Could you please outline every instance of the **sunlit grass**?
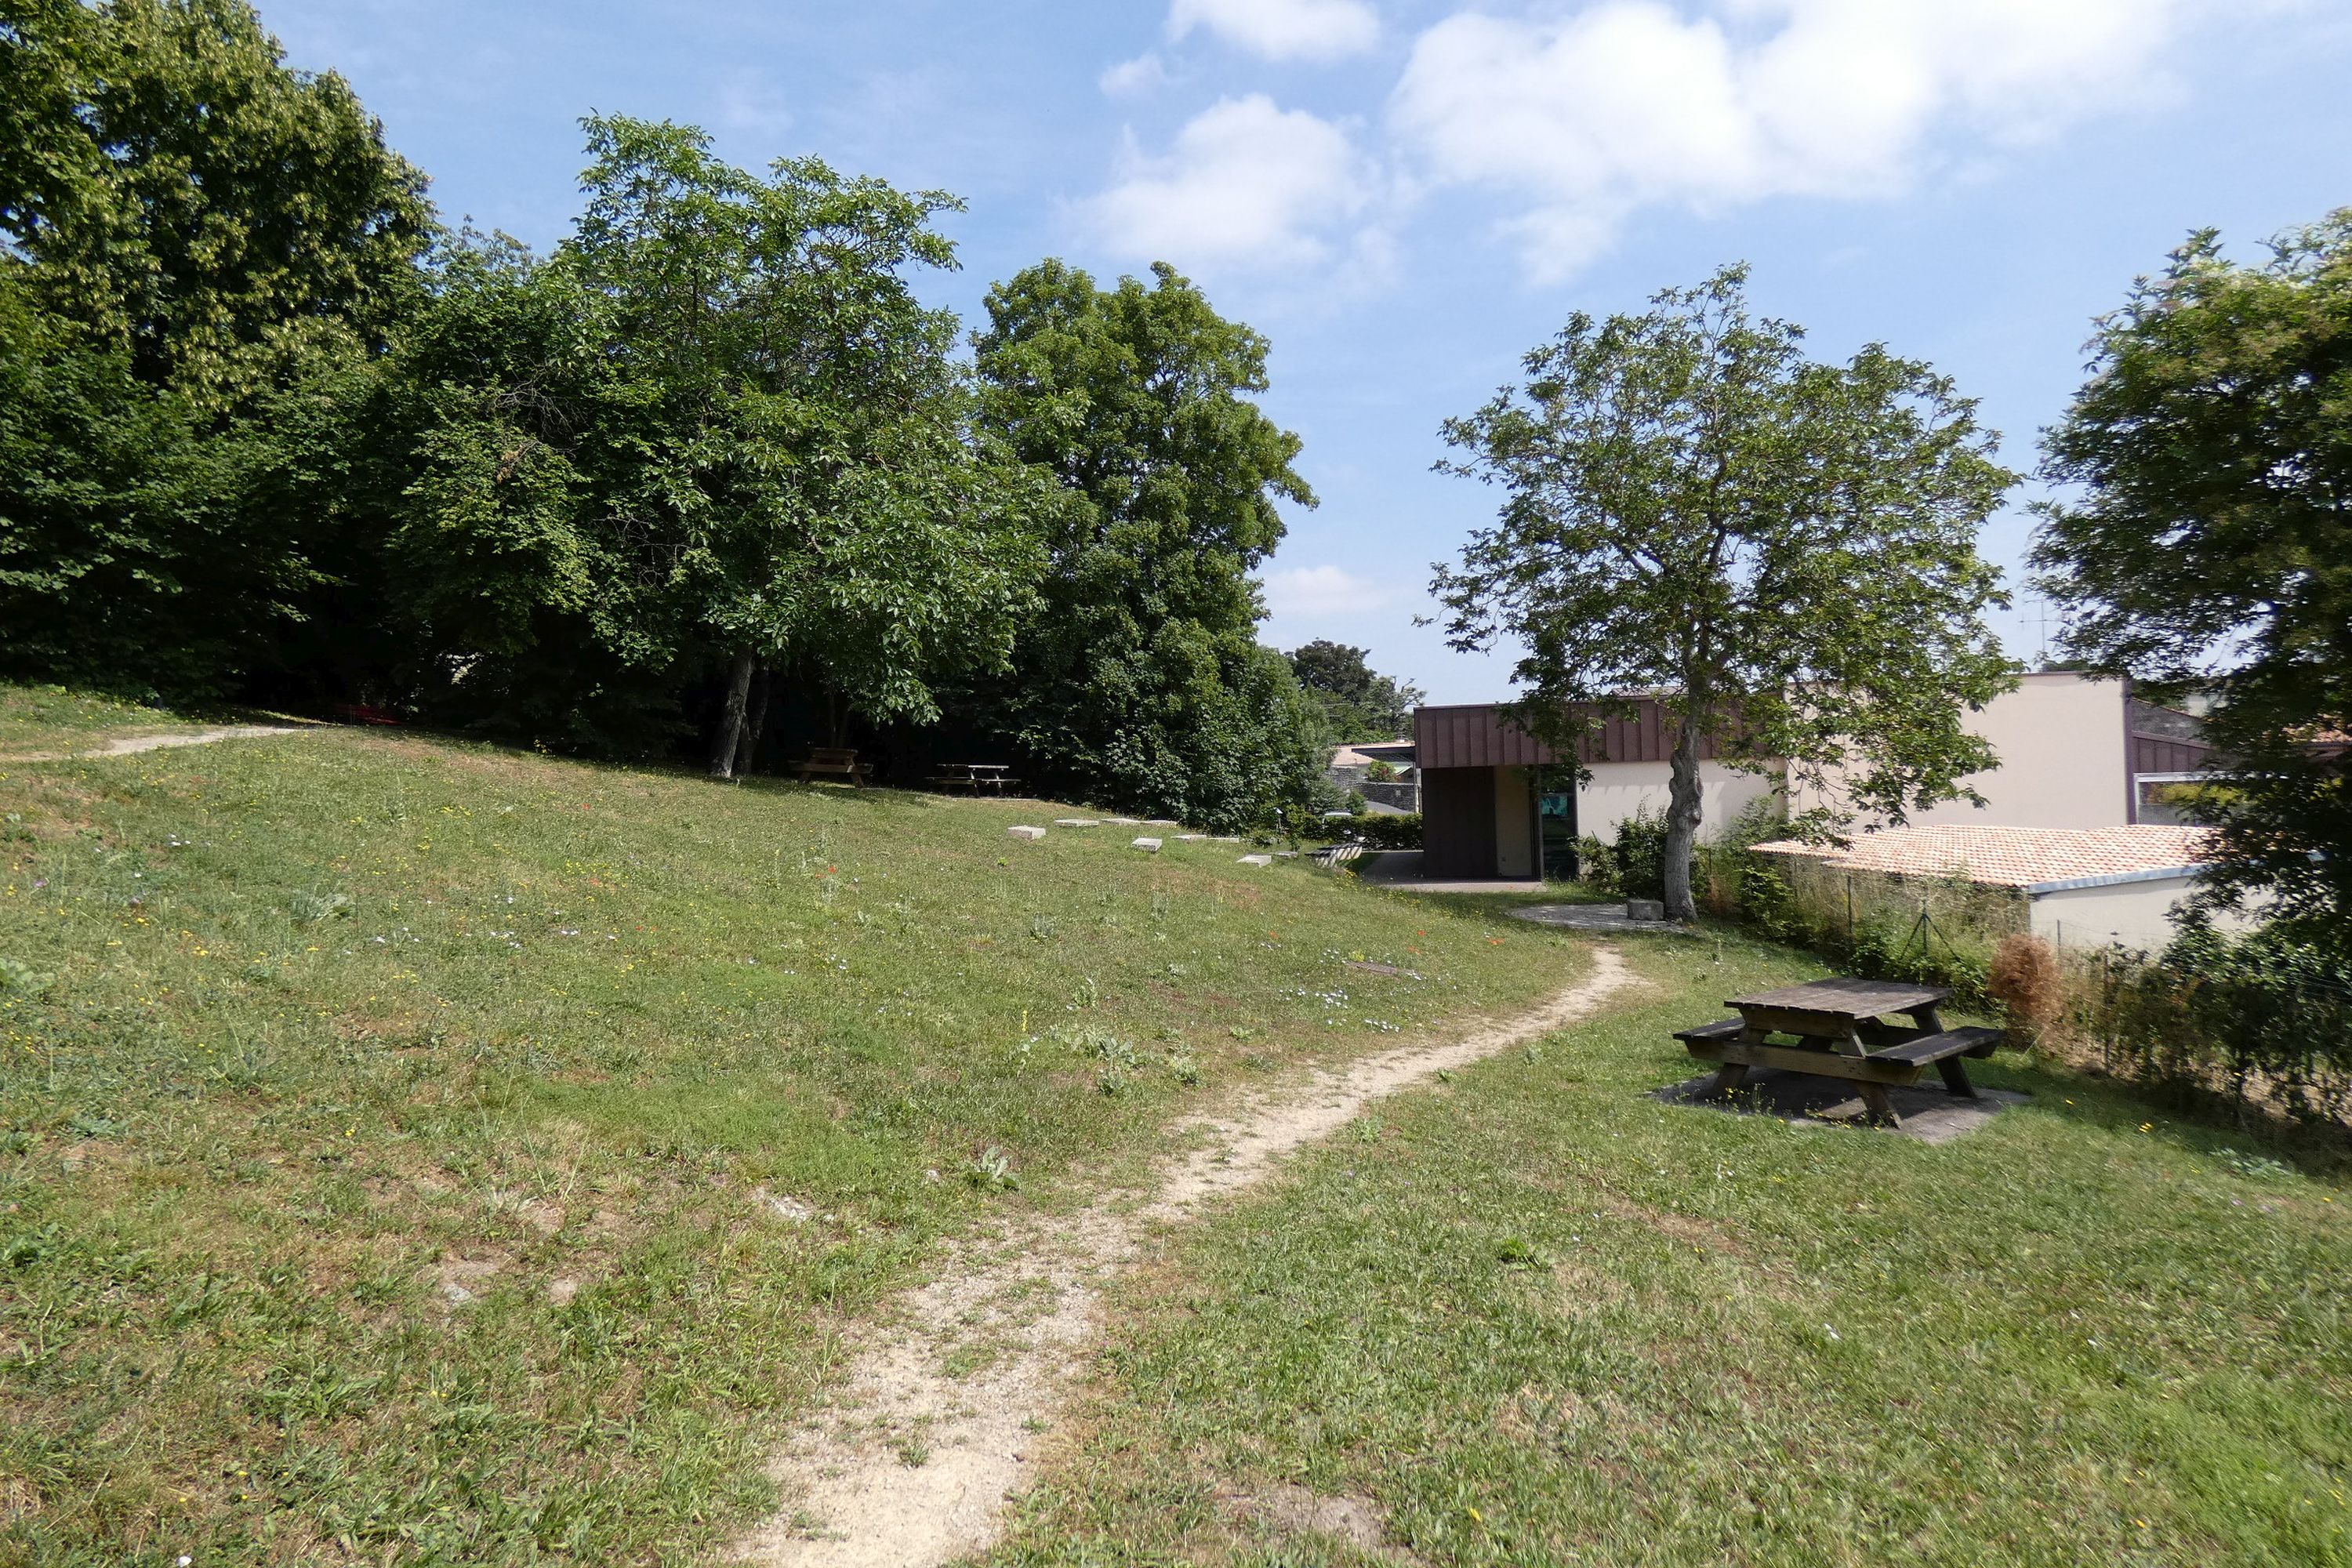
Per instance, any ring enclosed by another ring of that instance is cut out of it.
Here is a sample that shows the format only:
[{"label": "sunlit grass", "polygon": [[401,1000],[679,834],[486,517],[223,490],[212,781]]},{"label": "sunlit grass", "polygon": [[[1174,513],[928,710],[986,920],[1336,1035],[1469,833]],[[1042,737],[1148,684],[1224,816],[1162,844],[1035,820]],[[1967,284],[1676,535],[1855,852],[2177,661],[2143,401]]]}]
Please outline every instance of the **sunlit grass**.
[{"label": "sunlit grass", "polygon": [[690,1553],[767,1505],[760,1457],[828,1374],[827,1335],[918,1270],[929,1240],[1009,1205],[1048,1205],[1162,1148],[1161,1128],[1192,1104],[1549,991],[1568,956],[1553,935],[1357,888],[1298,863],[1237,867],[1238,846],[1172,843],[1151,858],[1109,826],[1023,844],[1003,828],[1068,809],[614,770],[378,731],[329,731],[100,761],[0,765],[0,1562],[145,1563],[649,1561]]},{"label": "sunlit grass", "polygon": [[85,689],[51,685],[28,685],[0,682],[0,759],[26,752],[74,749],[102,732],[151,733],[187,727],[189,716]]},{"label": "sunlit grass", "polygon": [[1648,1092],[1693,1070],[1668,1031],[1717,1015],[1722,996],[1820,971],[1769,947],[1642,940],[1633,949],[1659,988],[1648,1001],[1384,1106],[1305,1158],[1282,1190],[1182,1237],[1114,1302],[1096,1400],[1076,1423],[998,1564],[1221,1563],[1356,1568],[1381,1559],[1300,1524],[1297,1497],[1354,1500],[1414,1562],[1436,1564],[2315,1564],[2352,1563],[2352,1213],[2339,1152],[2266,1147],[2104,1086],[2002,1058],[1979,1077],[2034,1097],[1949,1146],[1663,1104]]}]

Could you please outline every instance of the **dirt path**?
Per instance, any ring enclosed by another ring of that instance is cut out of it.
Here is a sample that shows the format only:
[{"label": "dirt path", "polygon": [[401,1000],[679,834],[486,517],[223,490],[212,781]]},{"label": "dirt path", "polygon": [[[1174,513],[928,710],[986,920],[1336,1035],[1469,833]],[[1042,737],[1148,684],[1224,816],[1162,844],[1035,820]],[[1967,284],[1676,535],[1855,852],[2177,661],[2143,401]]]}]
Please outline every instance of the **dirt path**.
[{"label": "dirt path", "polygon": [[91,749],[58,752],[43,752],[0,755],[0,763],[32,763],[131,755],[156,750],[205,744],[224,740],[303,733],[316,726],[268,725],[233,725],[199,730],[121,736]]},{"label": "dirt path", "polygon": [[1025,1486],[1028,1448],[1057,1406],[1065,1381],[1082,1358],[1102,1281],[1131,1262],[1157,1228],[1193,1217],[1202,1206],[1265,1180],[1284,1154],[1337,1131],[1370,1103],[1444,1069],[1462,1067],[1588,1016],[1633,978],[1616,949],[1597,948],[1592,973],[1536,1010],[1451,1042],[1409,1047],[1320,1072],[1302,1089],[1257,1097],[1192,1125],[1211,1133],[1209,1145],[1162,1170],[1152,1192],[1114,1194],[1072,1215],[1050,1216],[956,1248],[936,1281],[908,1298],[899,1316],[862,1331],[844,1347],[852,1362],[836,1404],[778,1458],[772,1471],[791,1509],[735,1545],[730,1560],[792,1568],[925,1568],[983,1548],[996,1538],[1004,1500]]}]

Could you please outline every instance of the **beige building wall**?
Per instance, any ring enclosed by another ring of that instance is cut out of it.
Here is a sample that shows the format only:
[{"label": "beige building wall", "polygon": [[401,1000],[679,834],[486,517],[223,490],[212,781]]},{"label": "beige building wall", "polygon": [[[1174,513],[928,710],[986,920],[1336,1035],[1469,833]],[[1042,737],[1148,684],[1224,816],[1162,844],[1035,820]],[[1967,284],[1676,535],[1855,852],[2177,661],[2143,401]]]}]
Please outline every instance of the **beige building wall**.
[{"label": "beige building wall", "polygon": [[[1596,763],[1590,766],[1590,780],[1579,787],[1577,798],[1577,833],[1596,837],[1604,844],[1614,843],[1619,825],[1645,806],[1650,816],[1663,816],[1669,801],[1670,763]],[[1780,784],[1778,773],[1763,775],[1742,772],[1717,761],[1703,761],[1700,765],[1702,826],[1701,841],[1716,839],[1752,801],[1772,795]]]},{"label": "beige building wall", "polygon": [[[1968,729],[1990,743],[2000,762],[1997,768],[1969,776],[1965,782],[1985,799],[1984,806],[1952,801],[1907,816],[1913,825],[1953,824],[2045,828],[2084,828],[2123,826],[2129,822],[2129,760],[2124,683],[2116,679],[2063,672],[2023,676],[2018,689],[2001,695],[1969,719]],[[1822,792],[1799,791],[1800,809],[1823,803]]]},{"label": "beige building wall", "polygon": [[2168,915],[2193,889],[2193,879],[2185,876],[2178,879],[2142,881],[2047,892],[2031,900],[2031,930],[2056,945],[2073,948],[2101,948],[2118,943],[2127,948],[2153,952],[2168,945],[2175,933]]},{"label": "beige building wall", "polygon": [[1524,767],[1504,766],[1494,769],[1496,795],[1496,875],[1501,879],[1524,879],[1538,877],[1538,842],[1530,770]]}]

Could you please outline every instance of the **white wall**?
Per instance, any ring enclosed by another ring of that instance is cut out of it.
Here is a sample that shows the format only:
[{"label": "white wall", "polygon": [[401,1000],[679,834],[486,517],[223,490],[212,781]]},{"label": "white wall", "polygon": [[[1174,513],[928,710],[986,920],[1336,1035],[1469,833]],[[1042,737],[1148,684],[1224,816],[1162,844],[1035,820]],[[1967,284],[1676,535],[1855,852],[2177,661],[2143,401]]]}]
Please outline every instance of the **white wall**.
[{"label": "white wall", "polygon": [[1532,782],[1527,768],[1507,766],[1495,768],[1496,856],[1497,876],[1503,879],[1524,879],[1538,877],[1536,826]]},{"label": "white wall", "polygon": [[[1613,843],[1620,824],[1645,806],[1652,816],[1663,816],[1669,802],[1670,763],[1597,763],[1590,765],[1591,779],[1578,789],[1577,832],[1591,836],[1604,844]],[[1772,795],[1779,786],[1778,773],[1762,775],[1738,771],[1720,762],[1701,762],[1702,841],[1718,837],[1750,802]]]},{"label": "white wall", "polygon": [[[1996,699],[1979,713],[1966,716],[1968,731],[1990,742],[2000,762],[1995,769],[1967,776],[1964,782],[1985,798],[1983,807],[1955,801],[1907,816],[1914,825],[1949,824],[2049,828],[2082,828],[2123,826],[2129,822],[2128,740],[2126,733],[2125,689],[2119,680],[2065,673],[2025,675],[2019,688]],[[1797,808],[1836,803],[1834,774],[1828,791],[1799,790]]]},{"label": "white wall", "polygon": [[2192,891],[2193,879],[2183,877],[2176,879],[2150,880],[2044,893],[2031,899],[2030,916],[2032,931],[2059,945],[2076,948],[2102,948],[2117,942],[2127,948],[2154,952],[2168,945],[2175,933],[2168,916]]},{"label": "white wall", "polygon": [[2123,682],[2071,674],[2026,675],[2018,689],[1999,698],[1972,718],[1969,729],[1991,742],[2001,765],[1965,781],[1987,799],[1983,808],[1955,801],[1910,816],[1917,824],[1954,823],[2030,827],[2076,828],[2124,826],[2129,819],[2129,768]]}]

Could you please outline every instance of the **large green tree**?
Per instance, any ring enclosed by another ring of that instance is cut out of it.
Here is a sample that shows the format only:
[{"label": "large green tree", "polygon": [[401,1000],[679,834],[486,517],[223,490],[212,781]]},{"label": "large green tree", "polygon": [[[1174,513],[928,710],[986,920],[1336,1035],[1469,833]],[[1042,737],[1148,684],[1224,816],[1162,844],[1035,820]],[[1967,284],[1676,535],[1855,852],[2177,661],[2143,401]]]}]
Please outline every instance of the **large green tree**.
[{"label": "large green tree", "polygon": [[140,380],[177,388],[207,411],[224,411],[278,382],[320,347],[379,338],[415,290],[414,260],[432,228],[423,174],[385,146],[381,130],[341,76],[292,71],[246,0],[0,0],[0,229],[24,265],[36,300],[104,348],[122,348]]},{"label": "large green tree", "polygon": [[2200,810],[2216,831],[2219,864],[2206,882],[2211,902],[2267,905],[2341,955],[2352,950],[2352,208],[2272,243],[2269,257],[2252,265],[2229,261],[2214,231],[2199,232],[2098,327],[2090,377],[2046,441],[2046,477],[2069,489],[2047,504],[2033,555],[2044,589],[2069,607],[2068,649],[2095,668],[2135,675],[2158,698],[2200,695],[2210,705],[2205,725],[2227,768],[2227,787],[2200,792]]},{"label": "large green tree", "polygon": [[313,378],[365,359],[416,294],[414,261],[431,226],[420,174],[384,146],[380,130],[339,78],[291,71],[243,0],[0,0],[0,662],[17,670],[195,694],[232,688],[285,659],[284,638],[323,606],[341,543],[323,530],[317,495],[274,497],[256,480],[285,455],[276,402]]},{"label": "large green tree", "polygon": [[1458,568],[1440,568],[1434,584],[1455,647],[1482,650],[1505,637],[1519,644],[1520,713],[1532,731],[1566,753],[1592,717],[1625,710],[1631,694],[1654,692],[1675,724],[1666,837],[1665,901],[1674,919],[1691,919],[1690,853],[1702,822],[1701,739],[1711,736],[1732,763],[1759,772],[1785,763],[1792,787],[1824,793],[1804,826],[1829,829],[1855,811],[1899,822],[1906,811],[1966,794],[1961,778],[1996,761],[1963,718],[2014,681],[1981,616],[2000,599],[1996,572],[1976,554],[1977,531],[2015,479],[1994,460],[1995,440],[1945,377],[1872,344],[1842,364],[1808,360],[1799,327],[1749,312],[1744,267],[1729,267],[1696,287],[1662,291],[1646,312],[1596,321],[1581,312],[1524,360],[1526,381],[1443,431],[1460,456],[1439,468],[1499,486],[1507,494],[1496,522],[1473,535]]},{"label": "large green tree", "polygon": [[1410,732],[1412,710],[1426,696],[1420,687],[1372,671],[1366,648],[1319,639],[1299,646],[1286,657],[1310,706],[1321,715],[1328,740],[1340,743],[1393,739]]},{"label": "large green tree", "polygon": [[840,175],[817,160],[780,160],[763,177],[724,164],[693,129],[618,117],[591,120],[586,211],[573,236],[543,262],[498,241],[451,247],[431,301],[344,428],[391,433],[385,468],[362,487],[386,515],[391,579],[431,667],[417,671],[426,701],[503,727],[590,747],[644,742],[684,686],[715,674],[726,697],[709,735],[712,772],[730,775],[748,754],[756,670],[812,684],[877,718],[933,716],[932,678],[1001,664],[1038,565],[1031,531],[1056,493],[975,426],[969,375],[952,358],[956,321],[915,300],[909,274],[953,261],[930,219],[950,199]]},{"label": "large green tree", "polygon": [[1074,500],[1051,529],[1044,608],[1022,637],[1007,715],[1031,765],[1048,784],[1211,826],[1242,826],[1304,801],[1314,772],[1306,714],[1286,663],[1255,637],[1262,605],[1251,575],[1284,534],[1277,500],[1314,505],[1312,492],[1292,466],[1301,443],[1265,416],[1254,399],[1267,387],[1265,338],[1220,316],[1198,289],[1161,263],[1150,284],[1129,277],[1104,289],[1084,272],[1049,259],[992,289],[988,326],[976,339],[989,423],[1020,458],[1052,472]]}]

